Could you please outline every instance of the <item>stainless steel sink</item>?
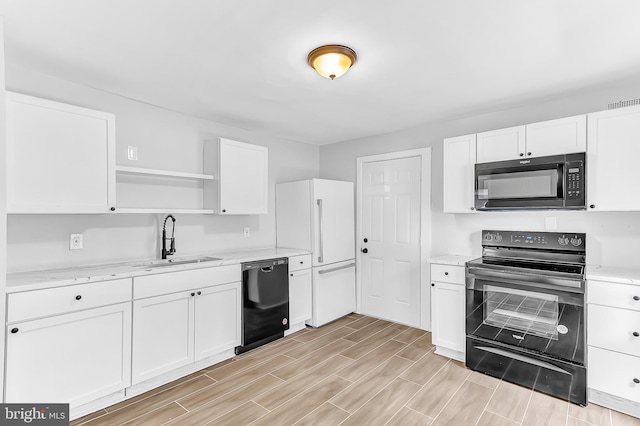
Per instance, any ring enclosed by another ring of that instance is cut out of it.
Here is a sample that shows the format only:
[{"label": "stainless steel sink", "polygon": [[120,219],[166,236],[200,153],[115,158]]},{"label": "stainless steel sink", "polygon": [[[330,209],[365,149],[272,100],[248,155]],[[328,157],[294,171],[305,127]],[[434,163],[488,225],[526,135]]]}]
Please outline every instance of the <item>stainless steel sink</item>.
[{"label": "stainless steel sink", "polygon": [[176,259],[169,259],[155,260],[142,263],[137,266],[147,268],[153,268],[170,266],[177,265],[195,264],[200,263],[214,261],[223,260],[220,258],[207,256],[205,257],[192,258]]}]

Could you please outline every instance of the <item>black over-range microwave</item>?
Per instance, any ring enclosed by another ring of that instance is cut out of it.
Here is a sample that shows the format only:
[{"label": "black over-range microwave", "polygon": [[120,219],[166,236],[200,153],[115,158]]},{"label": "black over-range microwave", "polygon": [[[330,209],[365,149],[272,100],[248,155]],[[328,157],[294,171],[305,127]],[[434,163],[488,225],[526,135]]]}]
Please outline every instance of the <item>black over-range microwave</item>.
[{"label": "black over-range microwave", "polygon": [[585,182],[585,153],[570,154],[515,160],[475,164],[475,210],[556,209],[585,209],[586,205]]}]

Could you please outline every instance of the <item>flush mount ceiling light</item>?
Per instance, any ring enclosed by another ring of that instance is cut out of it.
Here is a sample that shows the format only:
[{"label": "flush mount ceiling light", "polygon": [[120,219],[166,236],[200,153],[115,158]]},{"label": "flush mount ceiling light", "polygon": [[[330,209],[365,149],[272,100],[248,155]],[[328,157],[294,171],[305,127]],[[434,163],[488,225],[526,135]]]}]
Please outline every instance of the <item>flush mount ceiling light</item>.
[{"label": "flush mount ceiling light", "polygon": [[311,51],[308,56],[308,63],[313,68],[322,76],[332,80],[343,75],[356,61],[357,56],[354,50],[346,46],[340,45],[323,45]]}]

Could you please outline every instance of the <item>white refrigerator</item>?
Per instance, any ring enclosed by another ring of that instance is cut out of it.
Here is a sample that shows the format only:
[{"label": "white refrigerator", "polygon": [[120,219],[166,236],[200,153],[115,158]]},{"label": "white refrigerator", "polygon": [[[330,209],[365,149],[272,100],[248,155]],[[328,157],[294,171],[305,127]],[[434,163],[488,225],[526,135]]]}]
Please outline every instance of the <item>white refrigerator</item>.
[{"label": "white refrigerator", "polygon": [[312,319],[306,323],[317,328],[356,310],[355,265],[354,203],[354,192],[353,183],[349,182],[321,179],[313,179],[301,181],[276,184],[277,246],[302,249],[312,252]]}]

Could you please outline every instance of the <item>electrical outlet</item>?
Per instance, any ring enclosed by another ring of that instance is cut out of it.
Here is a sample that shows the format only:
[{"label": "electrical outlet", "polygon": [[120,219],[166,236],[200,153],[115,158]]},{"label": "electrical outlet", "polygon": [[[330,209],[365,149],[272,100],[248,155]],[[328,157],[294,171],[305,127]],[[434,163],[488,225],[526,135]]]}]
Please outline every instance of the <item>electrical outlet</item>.
[{"label": "electrical outlet", "polygon": [[70,234],[69,247],[70,250],[76,250],[83,249],[83,234]]},{"label": "electrical outlet", "polygon": [[128,146],[127,149],[127,156],[128,160],[137,161],[138,159],[138,153],[137,146]]},{"label": "electrical outlet", "polygon": [[250,228],[248,227],[244,227],[244,229],[243,234],[245,238],[251,237],[250,236]]}]

